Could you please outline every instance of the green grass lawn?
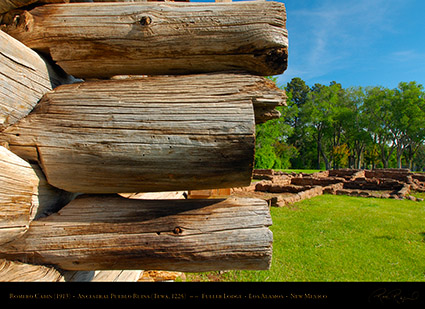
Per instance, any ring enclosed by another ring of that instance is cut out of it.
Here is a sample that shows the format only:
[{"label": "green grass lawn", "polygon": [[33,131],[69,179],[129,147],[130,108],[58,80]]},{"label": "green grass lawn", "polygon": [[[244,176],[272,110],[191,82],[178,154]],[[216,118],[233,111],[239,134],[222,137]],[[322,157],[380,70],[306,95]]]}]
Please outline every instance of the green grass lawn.
[{"label": "green grass lawn", "polygon": [[345,281],[354,282],[372,281],[385,282],[391,281],[400,282],[412,282],[425,281],[425,202],[418,202],[403,200],[382,199],[324,195],[293,204],[291,207],[271,208],[273,223],[271,229],[273,233],[273,256],[271,269],[266,271],[232,271],[197,274],[186,274],[187,281],[223,281],[240,282],[244,281],[261,282],[271,281],[286,282],[341,282]]}]

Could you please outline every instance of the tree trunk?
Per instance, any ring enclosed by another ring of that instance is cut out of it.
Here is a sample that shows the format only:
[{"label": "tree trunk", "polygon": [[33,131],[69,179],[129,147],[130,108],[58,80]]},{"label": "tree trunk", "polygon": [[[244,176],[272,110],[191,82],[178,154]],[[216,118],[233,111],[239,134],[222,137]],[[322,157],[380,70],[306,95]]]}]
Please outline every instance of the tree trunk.
[{"label": "tree trunk", "polygon": [[219,3],[175,3],[171,2],[119,3],[85,3],[44,5],[27,12],[10,12],[3,18],[4,30],[31,48],[48,53],[68,74],[81,78],[107,78],[115,75],[164,74],[183,74],[238,70],[265,76],[282,74],[287,68],[288,45],[285,7],[281,2],[251,2]]},{"label": "tree trunk", "polygon": [[320,169],[320,157],[322,157],[324,159],[326,171],[330,169],[330,166],[329,161],[324,152],[322,146],[322,141],[321,134],[322,133],[318,132],[317,144],[318,160],[318,164],[317,162],[318,167],[316,168]]},{"label": "tree trunk", "polygon": [[254,159],[255,129],[253,105],[264,100],[275,105],[284,102],[284,93],[271,82],[264,78],[245,74],[206,74],[208,75],[168,76],[123,80],[97,81],[61,86],[44,96],[32,113],[0,134],[0,139],[9,143],[10,149],[27,160],[35,160],[39,162],[50,184],[66,191],[79,193],[121,193],[192,190],[246,186],[250,184]]},{"label": "tree trunk", "polygon": [[32,222],[29,231],[22,237],[11,244],[0,247],[0,257],[35,264],[50,264],[66,270],[108,270],[141,269],[195,272],[232,269],[262,270],[270,268],[272,252],[272,234],[268,227],[272,223],[267,203],[263,200],[230,198],[225,200],[154,200],[127,199],[116,195],[79,196],[56,214]]}]

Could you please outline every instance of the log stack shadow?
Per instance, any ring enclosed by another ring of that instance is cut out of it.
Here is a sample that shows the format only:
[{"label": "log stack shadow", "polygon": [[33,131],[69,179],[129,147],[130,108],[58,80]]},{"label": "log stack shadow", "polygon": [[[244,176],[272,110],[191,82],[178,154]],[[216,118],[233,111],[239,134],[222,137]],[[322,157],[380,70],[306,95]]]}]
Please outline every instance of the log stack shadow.
[{"label": "log stack shadow", "polygon": [[265,76],[283,74],[287,66],[288,46],[285,5],[275,2],[193,3],[185,2],[95,1],[41,0],[21,0],[0,4],[0,65],[2,69],[0,91],[0,161],[2,165],[0,199],[0,281],[136,281],[143,277],[143,270],[197,271],[238,269],[264,270],[270,268],[272,253],[271,217],[267,203],[263,199],[230,197],[223,199],[139,198],[139,193],[227,188],[248,185],[252,178],[255,143],[255,125],[279,117],[278,107],[285,105],[286,94]]}]

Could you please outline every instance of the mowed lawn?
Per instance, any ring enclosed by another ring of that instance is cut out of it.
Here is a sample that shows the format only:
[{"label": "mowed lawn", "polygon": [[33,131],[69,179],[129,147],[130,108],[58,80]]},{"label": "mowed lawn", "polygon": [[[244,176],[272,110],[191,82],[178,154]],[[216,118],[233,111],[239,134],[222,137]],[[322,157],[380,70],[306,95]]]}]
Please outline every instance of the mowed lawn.
[{"label": "mowed lawn", "polygon": [[266,271],[232,271],[197,274],[186,274],[187,281],[241,281],[264,282],[268,281],[279,282],[388,282],[425,282],[425,202],[327,195],[323,195],[293,204],[289,207],[271,208],[273,223],[271,229],[273,233],[273,257],[271,269]]}]

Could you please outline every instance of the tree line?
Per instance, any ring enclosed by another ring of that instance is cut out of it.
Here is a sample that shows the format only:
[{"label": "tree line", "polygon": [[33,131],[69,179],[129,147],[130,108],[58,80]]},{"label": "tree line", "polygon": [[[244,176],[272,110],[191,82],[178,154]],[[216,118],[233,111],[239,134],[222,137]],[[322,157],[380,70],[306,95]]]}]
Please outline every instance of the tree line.
[{"label": "tree line", "polygon": [[256,126],[256,145],[255,168],[285,169],[290,168],[298,169],[305,168],[311,169],[364,168],[409,168],[413,170],[423,170],[425,166],[425,96],[424,87],[416,82],[400,82],[395,90],[379,86],[343,88],[339,83],[333,81],[328,85],[316,84],[310,87],[299,77],[292,79],[284,88],[288,97],[286,106],[280,107],[281,117]]}]

